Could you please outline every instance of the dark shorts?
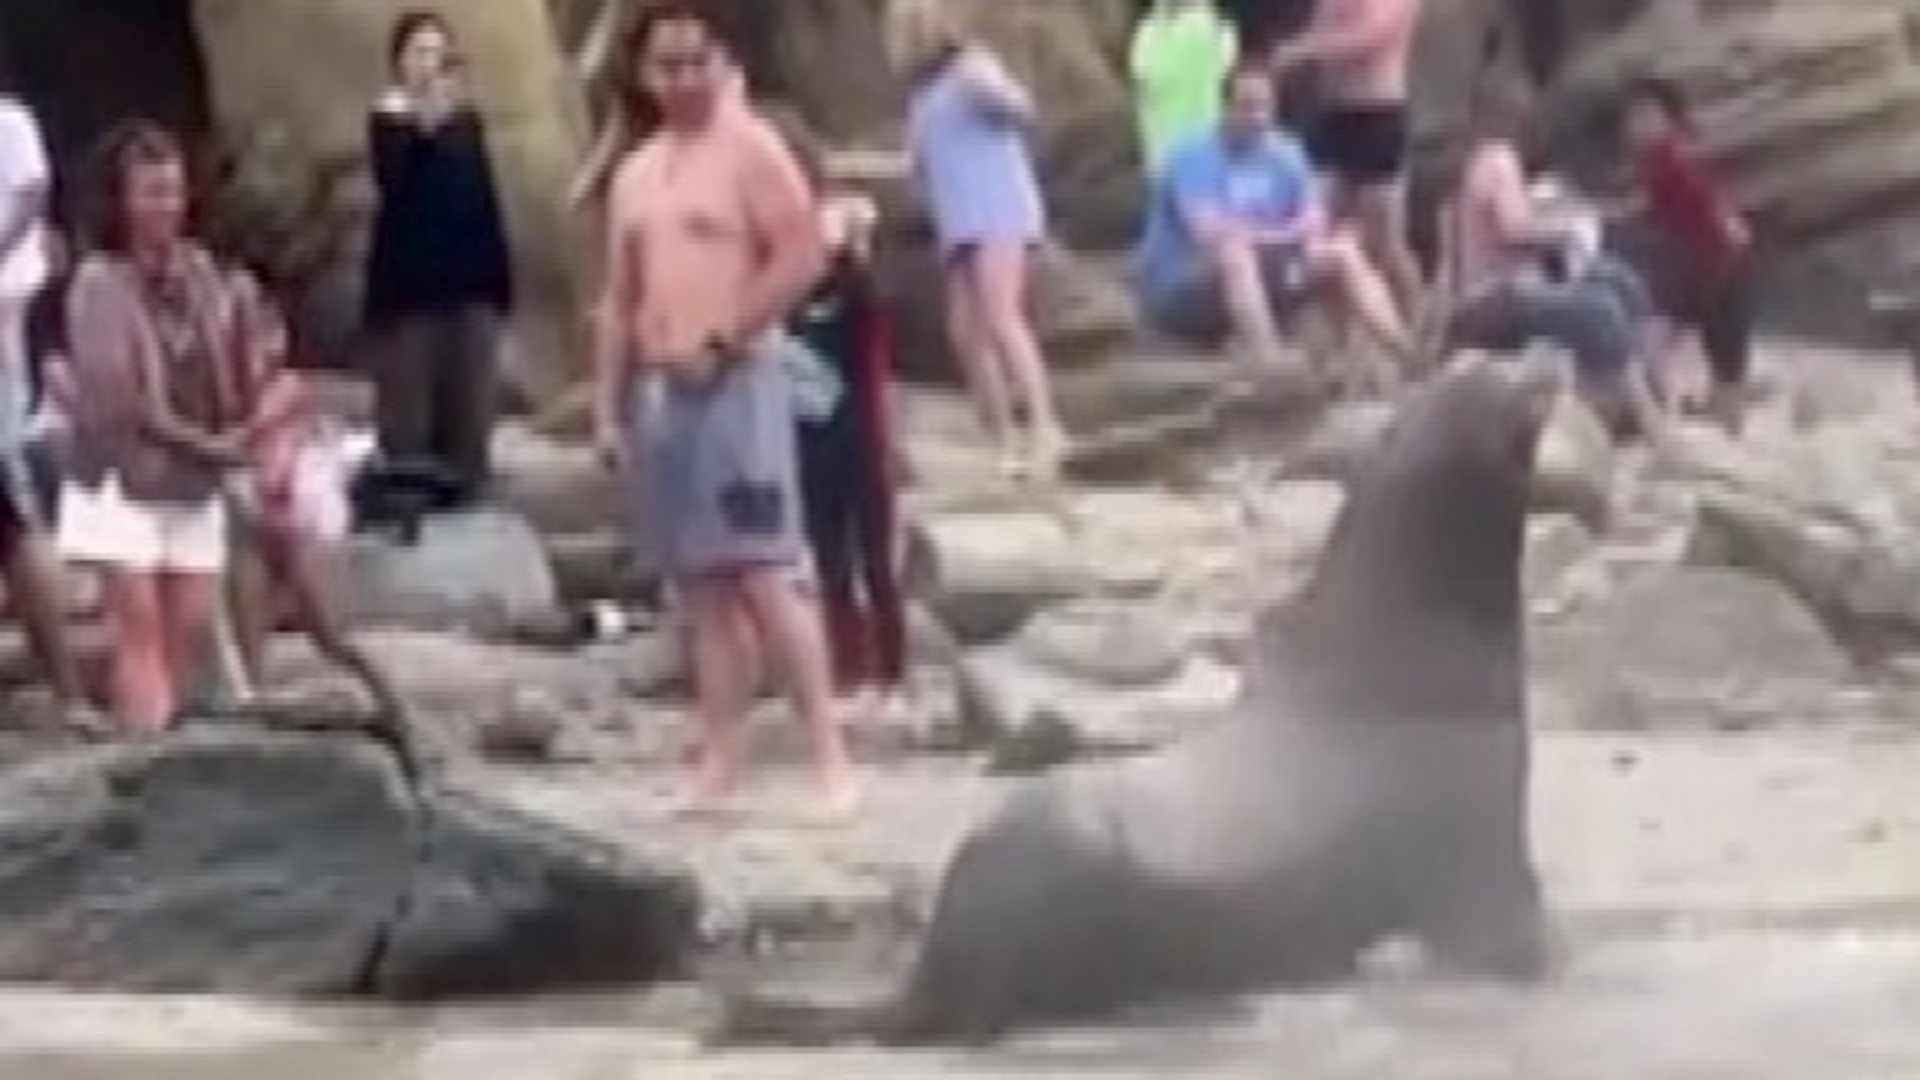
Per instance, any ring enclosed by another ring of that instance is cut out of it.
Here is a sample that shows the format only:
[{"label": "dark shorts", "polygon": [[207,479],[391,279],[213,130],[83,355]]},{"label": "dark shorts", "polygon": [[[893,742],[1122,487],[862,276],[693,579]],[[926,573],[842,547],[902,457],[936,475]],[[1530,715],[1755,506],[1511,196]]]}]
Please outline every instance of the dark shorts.
[{"label": "dark shorts", "polygon": [[[1142,288],[1141,301],[1147,319],[1156,330],[1183,341],[1212,346],[1226,341],[1235,329],[1218,271],[1209,263],[1194,263],[1184,273],[1156,286]],[[1297,249],[1270,249],[1262,254],[1262,276],[1269,302],[1277,317],[1283,317],[1295,311],[1311,290],[1304,253]]]},{"label": "dark shorts", "polygon": [[1403,171],[1410,137],[1407,107],[1400,105],[1331,105],[1322,110],[1306,131],[1306,145],[1314,163],[1343,182],[1355,186],[1369,186],[1396,182]]}]

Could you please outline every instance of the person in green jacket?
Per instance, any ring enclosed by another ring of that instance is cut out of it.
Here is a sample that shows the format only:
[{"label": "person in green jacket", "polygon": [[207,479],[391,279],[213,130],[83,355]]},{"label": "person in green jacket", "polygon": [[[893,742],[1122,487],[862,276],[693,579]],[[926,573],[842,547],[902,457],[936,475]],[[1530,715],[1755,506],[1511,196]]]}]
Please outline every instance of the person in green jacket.
[{"label": "person in green jacket", "polygon": [[1210,0],[1155,0],[1135,31],[1130,52],[1130,70],[1135,84],[1142,153],[1149,172],[1157,172],[1170,150],[1188,137],[1211,129],[1219,121],[1221,84],[1237,60],[1239,42],[1233,25]]}]

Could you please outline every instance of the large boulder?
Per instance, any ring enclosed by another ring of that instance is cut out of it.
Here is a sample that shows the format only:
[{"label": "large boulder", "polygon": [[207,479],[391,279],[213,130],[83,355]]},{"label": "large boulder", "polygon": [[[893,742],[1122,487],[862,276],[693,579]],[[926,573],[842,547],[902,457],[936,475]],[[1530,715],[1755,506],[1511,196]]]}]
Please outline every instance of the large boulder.
[{"label": "large boulder", "polygon": [[997,757],[1025,757],[1036,742],[1058,747],[1044,764],[1083,754],[1131,754],[1157,749],[1229,714],[1241,687],[1237,667],[1213,657],[1194,654],[1149,684],[1138,681],[1145,669],[1069,672],[1055,659],[1036,659],[1019,643],[981,649],[968,656],[959,667],[959,728],[969,742],[990,748]]},{"label": "large boulder", "polygon": [[0,980],[140,992],[206,992],[331,996],[495,993],[653,980],[680,974],[696,938],[695,898],[689,883],[530,820],[411,789],[388,752],[364,741],[235,730],[195,731],[161,743],[55,753],[6,768],[0,781]]},{"label": "large boulder", "polygon": [[1710,439],[1688,446],[1681,475],[1699,492],[1689,555],[1696,562],[1741,568],[1781,583],[1815,611],[1854,649],[1866,656],[1920,642],[1920,563],[1913,538],[1920,533],[1920,481],[1914,474],[1920,460],[1906,419],[1887,424],[1868,422],[1823,425],[1797,437],[1765,444],[1732,445]]},{"label": "large boulder", "polygon": [[629,525],[625,481],[602,466],[587,440],[560,440],[535,432],[525,425],[509,422],[497,427],[492,442],[492,462],[496,495],[500,504],[525,516],[536,529],[546,535],[587,533]]},{"label": "large boulder", "polygon": [[383,997],[418,999],[627,984],[686,975],[698,929],[696,893],[690,881],[648,869],[625,853],[472,796],[448,797],[431,802],[414,832],[420,843],[407,896],[398,917],[386,927],[382,952],[372,973],[373,991]]},{"label": "large boulder", "polygon": [[1707,724],[1743,726],[1774,722],[1802,722],[1851,677],[1851,663],[1820,622],[1790,591],[1764,578],[1723,568],[1675,567],[1630,581],[1606,608],[1590,641],[1578,712],[1583,725],[1607,729],[1671,728]]},{"label": "large boulder", "polygon": [[524,519],[508,511],[484,509],[428,517],[416,542],[406,545],[379,533],[356,536],[349,549],[351,608],[359,621],[432,627],[472,623],[506,625],[549,618],[558,610],[559,594],[555,573],[540,537]]},{"label": "large boulder", "polygon": [[915,549],[921,553],[921,580],[915,583],[941,622],[964,644],[981,644],[1002,640],[1018,632],[1030,617],[1048,605],[1093,592],[1098,584],[1064,523],[1056,516],[1028,511],[939,514],[918,523]]}]

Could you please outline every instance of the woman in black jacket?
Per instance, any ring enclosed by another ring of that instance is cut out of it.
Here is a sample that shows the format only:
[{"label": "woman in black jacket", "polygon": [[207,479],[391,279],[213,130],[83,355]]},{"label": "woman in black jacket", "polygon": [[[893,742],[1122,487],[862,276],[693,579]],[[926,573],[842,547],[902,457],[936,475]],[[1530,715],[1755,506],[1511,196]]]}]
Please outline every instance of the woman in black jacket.
[{"label": "woman in black jacket", "polygon": [[392,466],[427,469],[444,476],[461,503],[478,496],[488,479],[488,442],[494,412],[499,324],[511,308],[513,284],[508,250],[482,120],[464,90],[450,26],[440,14],[421,11],[402,15],[395,25],[390,56],[395,84],[382,95],[369,120],[369,140],[379,201],[366,280],[365,317],[378,345],[374,362],[382,456]]}]

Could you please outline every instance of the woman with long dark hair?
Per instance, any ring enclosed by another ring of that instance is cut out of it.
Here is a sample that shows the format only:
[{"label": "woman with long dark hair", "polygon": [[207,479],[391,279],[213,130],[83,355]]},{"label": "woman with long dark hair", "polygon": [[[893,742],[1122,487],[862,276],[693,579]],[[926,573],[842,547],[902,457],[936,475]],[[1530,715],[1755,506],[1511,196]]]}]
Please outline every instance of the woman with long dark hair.
[{"label": "woman with long dark hair", "polygon": [[381,451],[388,464],[439,471],[462,503],[481,495],[489,475],[488,449],[495,409],[499,324],[512,308],[513,286],[509,252],[482,120],[467,90],[450,23],[439,13],[414,10],[395,23],[389,57],[393,82],[378,101],[369,121],[369,140],[379,201],[366,277],[365,318],[376,342],[375,369]]}]

